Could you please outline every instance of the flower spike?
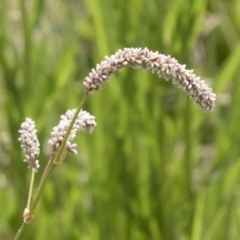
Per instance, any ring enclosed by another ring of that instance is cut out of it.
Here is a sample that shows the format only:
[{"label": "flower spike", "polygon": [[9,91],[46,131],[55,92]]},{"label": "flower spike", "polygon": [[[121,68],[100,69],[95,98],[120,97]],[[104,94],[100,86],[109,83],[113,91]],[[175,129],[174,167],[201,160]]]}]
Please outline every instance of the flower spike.
[{"label": "flower spike", "polygon": [[96,90],[101,89],[102,84],[108,80],[114,72],[118,71],[125,67],[130,67],[144,69],[152,69],[153,74],[155,71],[158,76],[166,79],[167,80],[171,79],[173,83],[178,85],[195,103],[199,105],[202,110],[207,111],[212,110],[215,106],[216,98],[216,94],[213,93],[211,88],[207,86],[207,84],[193,73],[193,70],[187,70],[185,65],[179,64],[177,60],[168,56],[151,51],[146,48],[145,49],[137,48],[125,48],[122,50],[118,50],[115,54],[104,58],[106,59],[99,64],[97,64],[96,68],[92,70],[86,78],[83,84],[87,92],[91,94]]},{"label": "flower spike", "polygon": [[[72,144],[71,142],[76,136],[77,131],[82,131],[90,133],[93,131],[95,126],[96,126],[95,117],[91,115],[87,112],[82,110],[79,114],[77,119],[71,131],[67,141],[65,150],[73,154],[77,154],[77,149],[76,151],[77,144],[75,143]],[[48,141],[53,153],[57,152],[61,144],[71,122],[76,111],[76,109],[72,109],[74,110],[69,110],[64,114],[66,115],[61,115],[61,119],[59,125],[53,128],[53,130],[51,133],[52,138]]]},{"label": "flower spike", "polygon": [[40,151],[39,149],[40,145],[36,134],[37,132],[36,128],[35,130],[35,125],[34,121],[29,118],[26,118],[25,123],[24,121],[21,125],[21,130],[19,130],[20,136],[20,138],[18,139],[21,143],[21,146],[26,157],[27,158],[23,161],[28,163],[29,163],[28,169],[33,170],[33,171],[37,172],[38,168],[40,167],[39,162],[37,159],[39,155]]}]

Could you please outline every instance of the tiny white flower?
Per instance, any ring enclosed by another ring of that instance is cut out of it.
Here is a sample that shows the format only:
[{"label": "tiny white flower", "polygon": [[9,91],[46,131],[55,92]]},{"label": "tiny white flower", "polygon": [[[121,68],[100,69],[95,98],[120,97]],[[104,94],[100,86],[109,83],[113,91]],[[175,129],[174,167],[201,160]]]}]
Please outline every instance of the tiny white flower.
[{"label": "tiny white flower", "polygon": [[29,118],[26,118],[25,123],[24,121],[21,125],[21,130],[19,130],[20,136],[20,138],[18,139],[21,143],[21,146],[26,157],[26,159],[24,159],[24,162],[26,162],[29,164],[28,168],[33,171],[37,172],[38,168],[40,167],[39,162],[37,159],[39,155],[40,151],[39,146],[40,148],[40,145],[36,134],[37,132],[36,128],[35,130],[35,125],[34,121]]},{"label": "tiny white flower", "polygon": [[[68,138],[67,141],[65,149],[68,152],[73,154],[77,154],[77,149],[76,151],[77,144],[75,143],[71,143],[71,141],[75,139],[77,131],[82,131],[90,133],[93,131],[95,126],[96,126],[95,117],[89,114],[88,112],[84,111],[80,111],[77,120],[76,120]],[[64,114],[66,115],[61,115],[59,125],[53,128],[51,135],[52,137],[48,142],[51,148],[53,153],[56,153],[61,145],[63,139],[67,132],[69,126],[71,122],[76,111],[76,109],[72,109],[74,110],[69,110]]]},{"label": "tiny white flower", "polygon": [[180,65],[176,59],[169,56],[166,56],[157,52],[153,52],[147,49],[135,48],[125,48],[122,50],[118,50],[115,54],[110,56],[111,57],[106,56],[104,61],[97,65],[95,70],[94,68],[85,79],[83,85],[87,92],[91,94],[95,91],[101,89],[101,85],[109,79],[114,72],[119,71],[123,68],[127,66],[132,67],[138,69],[152,69],[152,72],[156,72],[159,77],[163,77],[167,80],[171,79],[173,83],[178,85],[179,87],[183,89],[185,93],[189,95],[189,97],[205,111],[211,110],[215,107],[216,97],[211,88],[206,85],[205,82],[195,75],[192,70],[187,70],[185,65]]}]

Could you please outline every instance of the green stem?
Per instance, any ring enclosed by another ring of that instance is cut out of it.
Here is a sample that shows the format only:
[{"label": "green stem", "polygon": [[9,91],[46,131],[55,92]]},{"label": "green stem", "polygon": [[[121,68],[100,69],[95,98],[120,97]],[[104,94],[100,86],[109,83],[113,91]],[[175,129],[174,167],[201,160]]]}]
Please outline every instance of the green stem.
[{"label": "green stem", "polygon": [[[80,111],[82,108],[87,98],[88,94],[89,93],[85,92],[83,97],[70,124],[70,125],[59,149],[54,160],[52,160],[53,156],[51,156],[45,169],[40,182],[35,196],[32,204],[29,210],[28,216],[29,224],[31,220],[32,220],[34,212],[36,208],[42,193],[42,192],[49,177],[54,168],[61,163],[62,163],[62,154],[65,148],[66,143],[72,129]],[[18,240],[20,236],[25,228],[27,224],[26,222],[23,222],[16,235],[13,240]]]},{"label": "green stem", "polygon": [[41,181],[38,188],[32,204],[29,212],[29,217],[32,218],[33,216],[33,214],[35,210],[39,200],[41,196],[41,194],[47,181],[49,176],[53,170],[55,166],[55,165],[52,164],[49,168],[47,172],[45,173],[44,177]]},{"label": "green stem", "polygon": [[34,169],[33,168],[31,176],[31,180],[29,190],[28,198],[27,205],[27,209],[31,208],[30,207],[31,199],[32,195],[33,185],[35,173]]},{"label": "green stem", "polygon": [[49,170],[53,162],[54,153],[53,155],[52,153],[50,158],[51,159],[49,159],[47,164],[41,177],[40,183],[39,186],[43,180],[45,177],[45,176]]},{"label": "green stem", "polygon": [[49,161],[50,164],[47,164],[46,171],[44,171],[44,173],[39,185],[37,192],[30,209],[29,216],[32,216],[37,205],[44,187],[49,176],[55,167],[56,166],[60,163],[61,163],[62,158],[61,160],[62,153],[65,148],[66,143],[73,126],[77,118],[79,113],[82,108],[87,97],[87,95],[86,91],[81,101],[73,118],[67,131],[66,135],[65,135],[61,145],[56,156],[54,160],[52,161],[51,157]]},{"label": "green stem", "polygon": [[27,225],[23,222],[21,226],[18,231],[13,240],[18,240],[26,226]]}]

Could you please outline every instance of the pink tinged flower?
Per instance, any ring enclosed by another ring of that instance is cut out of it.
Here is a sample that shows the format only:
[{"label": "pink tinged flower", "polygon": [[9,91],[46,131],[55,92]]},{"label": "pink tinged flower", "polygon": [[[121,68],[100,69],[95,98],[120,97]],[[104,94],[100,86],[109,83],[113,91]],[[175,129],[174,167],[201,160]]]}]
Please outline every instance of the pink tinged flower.
[{"label": "pink tinged flower", "polygon": [[[74,154],[78,154],[76,149],[77,145],[76,143],[71,143],[74,139],[76,137],[76,133],[79,131],[83,131],[88,133],[92,133],[96,125],[95,119],[96,118],[88,113],[89,112],[84,111],[80,111],[80,112],[76,121],[75,122],[73,127],[67,140],[65,150],[70,153]],[[58,126],[54,127],[51,133],[52,138],[48,141],[53,153],[56,153],[61,145],[65,135],[76,111],[76,109],[72,109],[74,110],[69,110],[64,114],[66,115],[61,115],[60,120]]]},{"label": "pink tinged flower", "polygon": [[152,72],[157,74],[161,78],[165,78],[167,81],[171,79],[173,84],[177,84],[195,103],[199,105],[202,110],[207,111],[211,110],[215,107],[216,97],[212,90],[201,78],[196,76],[192,70],[187,70],[185,65],[180,65],[176,59],[169,56],[166,56],[157,52],[153,52],[147,49],[135,48],[125,48],[122,50],[118,50],[115,54],[104,58],[106,59],[99,64],[97,64],[96,69],[92,69],[92,70],[86,78],[83,84],[86,90],[90,94],[97,90],[101,89],[102,84],[108,80],[114,72],[119,71],[126,66],[131,67],[138,69],[152,69]]},{"label": "pink tinged flower", "polygon": [[29,164],[28,168],[33,171],[37,172],[38,168],[40,167],[39,162],[37,159],[39,155],[40,151],[39,146],[40,148],[40,145],[36,134],[37,132],[36,128],[35,130],[35,125],[34,121],[29,118],[26,118],[25,123],[24,121],[21,125],[21,129],[19,130],[20,136],[20,138],[18,139],[21,143],[21,148],[22,148],[25,155],[26,159],[24,159],[24,162],[26,162]]}]

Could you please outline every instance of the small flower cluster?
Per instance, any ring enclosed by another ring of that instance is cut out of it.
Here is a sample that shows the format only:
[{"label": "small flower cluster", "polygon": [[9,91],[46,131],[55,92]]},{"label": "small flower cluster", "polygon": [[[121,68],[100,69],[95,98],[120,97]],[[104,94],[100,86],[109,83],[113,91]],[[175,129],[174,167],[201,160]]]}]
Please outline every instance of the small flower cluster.
[{"label": "small flower cluster", "polygon": [[[76,120],[68,138],[66,145],[66,151],[71,153],[73,154],[77,154],[77,149],[76,151],[77,144],[75,143],[71,143],[71,142],[76,136],[77,131],[83,131],[88,133],[92,133],[92,130],[93,132],[95,125],[96,127],[95,117],[89,114],[88,112],[84,111],[80,111],[77,120]],[[53,130],[51,133],[52,138],[48,141],[53,153],[57,152],[67,132],[69,126],[71,122],[76,111],[76,109],[72,109],[74,110],[69,110],[64,114],[66,115],[61,115],[60,120],[61,118],[59,125],[53,128]]]},{"label": "small flower cluster", "polygon": [[21,146],[26,157],[27,158],[23,161],[26,162],[29,164],[28,168],[33,171],[37,172],[38,168],[40,167],[39,162],[37,159],[38,155],[39,157],[40,149],[39,150],[40,145],[36,134],[37,132],[36,128],[35,130],[35,125],[34,121],[29,118],[26,118],[25,123],[24,121],[21,125],[21,130],[19,130],[20,136],[20,138],[18,139],[21,143]]},{"label": "small flower cluster", "polygon": [[159,77],[163,77],[167,80],[171,79],[173,83],[178,85],[187,94],[193,99],[196,104],[197,104],[205,111],[213,110],[215,106],[216,99],[216,95],[212,91],[200,77],[196,77],[192,70],[187,70],[185,65],[180,65],[175,58],[171,58],[170,56],[166,56],[157,52],[153,52],[147,49],[135,48],[124,48],[123,50],[119,50],[116,54],[104,58],[106,59],[99,64],[97,64],[96,69],[92,69],[88,77],[86,77],[83,83],[85,88],[88,93],[92,93],[96,90],[101,89],[101,85],[109,79],[113,73],[120,70],[124,67],[128,66],[129,67],[145,69],[152,69],[153,74],[155,71]]}]

